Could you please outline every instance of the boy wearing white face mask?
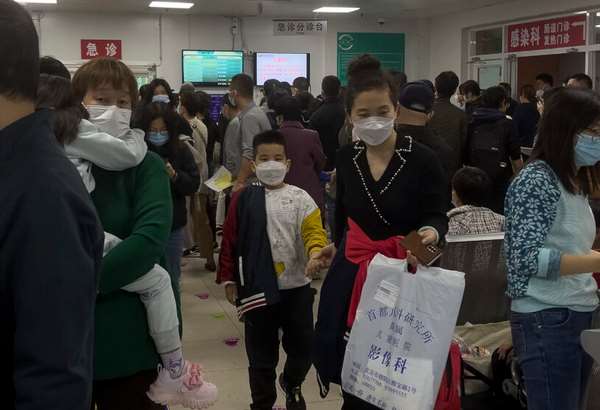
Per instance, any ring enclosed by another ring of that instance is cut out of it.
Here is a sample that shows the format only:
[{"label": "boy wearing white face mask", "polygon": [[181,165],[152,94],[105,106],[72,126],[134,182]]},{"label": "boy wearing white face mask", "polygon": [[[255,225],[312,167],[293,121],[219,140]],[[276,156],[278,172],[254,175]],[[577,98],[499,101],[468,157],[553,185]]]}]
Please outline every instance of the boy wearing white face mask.
[{"label": "boy wearing white face mask", "polygon": [[306,405],[300,388],[311,366],[311,351],[313,332],[313,296],[310,286],[311,276],[319,271],[320,263],[314,258],[327,244],[327,237],[322,225],[320,211],[311,196],[302,189],[283,183],[290,164],[286,154],[285,137],[277,131],[269,131],[255,136],[253,169],[261,184],[251,185],[234,195],[225,225],[217,282],[225,284],[227,299],[238,308],[238,315],[244,318],[252,401],[251,410],[271,410],[277,398],[275,386],[279,347],[279,328],[283,330],[283,347],[287,354],[285,370],[278,380],[286,395],[286,409],[291,410],[305,410]]}]

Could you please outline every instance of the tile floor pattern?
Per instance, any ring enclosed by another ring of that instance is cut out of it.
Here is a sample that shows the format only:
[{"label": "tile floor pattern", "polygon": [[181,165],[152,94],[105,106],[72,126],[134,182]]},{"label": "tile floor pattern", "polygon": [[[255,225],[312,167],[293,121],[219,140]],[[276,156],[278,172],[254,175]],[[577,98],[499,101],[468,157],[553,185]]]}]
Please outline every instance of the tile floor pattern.
[{"label": "tile floor pattern", "polygon": [[[183,340],[185,357],[202,364],[205,370],[207,379],[219,387],[219,402],[210,409],[219,410],[249,410],[250,395],[247,372],[247,362],[243,339],[243,324],[238,321],[234,308],[226,301],[222,287],[214,283],[215,274],[204,270],[204,260],[191,258],[184,260],[181,285],[184,335]],[[308,376],[303,388],[308,410],[339,410],[341,406],[341,398],[339,390],[332,390],[326,400],[320,399],[314,368]],[[238,345],[233,347],[226,345],[223,341],[236,336],[240,341]],[[285,408],[285,399],[279,390],[279,396],[276,407]],[[320,288],[322,282],[316,281],[313,286]],[[315,311],[318,305],[318,296],[316,297]],[[170,410],[181,410],[181,407],[175,407]],[[202,299],[196,295],[204,297],[208,295],[208,299]],[[283,351],[279,357],[285,358]]]}]

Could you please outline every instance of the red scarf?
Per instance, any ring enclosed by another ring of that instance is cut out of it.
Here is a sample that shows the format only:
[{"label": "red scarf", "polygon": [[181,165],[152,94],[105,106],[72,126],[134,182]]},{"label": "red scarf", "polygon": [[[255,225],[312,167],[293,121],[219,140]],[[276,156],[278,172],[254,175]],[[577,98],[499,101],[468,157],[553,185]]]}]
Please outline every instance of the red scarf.
[{"label": "red scarf", "polygon": [[353,263],[359,265],[359,269],[355,279],[347,320],[347,324],[350,329],[353,326],[363,287],[367,277],[368,266],[373,258],[379,253],[387,257],[399,259],[406,259],[407,253],[405,249],[399,243],[400,236],[391,237],[385,240],[379,241],[372,241],[366,234],[352,219],[348,219],[348,224],[349,228],[347,234],[345,253],[346,258]]}]

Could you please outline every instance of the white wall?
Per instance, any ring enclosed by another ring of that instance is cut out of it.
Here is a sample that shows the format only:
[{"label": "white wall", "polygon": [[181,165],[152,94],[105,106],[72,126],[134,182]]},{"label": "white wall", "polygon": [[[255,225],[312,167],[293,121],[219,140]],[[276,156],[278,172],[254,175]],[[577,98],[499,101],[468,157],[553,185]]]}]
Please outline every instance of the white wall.
[{"label": "white wall", "polygon": [[452,70],[459,74],[467,75],[463,71],[467,57],[464,49],[463,30],[470,27],[522,19],[533,18],[554,13],[560,13],[566,10],[571,11],[583,10],[598,6],[598,0],[570,0],[566,2],[562,0],[521,0],[495,6],[491,6],[469,11],[442,16],[431,19],[430,24],[430,78],[434,78],[440,72],[446,70]]},{"label": "white wall", "polygon": [[[158,75],[167,79],[174,89],[181,85],[181,48],[215,49],[231,49],[230,19],[225,17],[172,15],[164,15],[159,19],[159,15],[143,14],[119,15],[115,14],[48,12],[40,17],[34,14],[40,37],[42,55],[51,55],[68,62],[80,61],[80,39],[89,38],[121,39],[123,43],[123,60],[131,64],[156,63]],[[344,31],[387,32],[402,32],[406,34],[406,71],[410,78],[424,78],[430,72],[429,59],[429,20],[389,21],[381,27],[375,21],[358,18],[330,19],[328,25],[328,34],[320,36],[274,36],[271,18],[243,18],[241,26],[245,48],[255,51],[266,51],[311,52],[311,75],[314,92],[320,92],[320,82],[323,76],[337,73],[336,33]],[[235,45],[238,49],[243,46],[239,35]],[[247,64],[248,72],[252,71],[251,64]],[[161,42],[162,46],[162,63],[161,58]]]}]

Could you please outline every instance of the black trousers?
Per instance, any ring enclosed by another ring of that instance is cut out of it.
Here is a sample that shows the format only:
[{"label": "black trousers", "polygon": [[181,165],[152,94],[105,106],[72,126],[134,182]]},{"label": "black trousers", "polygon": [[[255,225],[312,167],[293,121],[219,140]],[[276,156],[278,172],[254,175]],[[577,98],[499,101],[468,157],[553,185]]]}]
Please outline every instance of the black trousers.
[{"label": "black trousers", "polygon": [[314,296],[309,284],[300,288],[280,291],[281,297],[280,303],[251,311],[245,315],[245,335],[246,349],[249,361],[249,376],[252,399],[251,410],[271,410],[277,399],[276,381],[277,377],[276,370],[279,359],[279,329],[283,330],[282,346],[287,356],[283,377],[287,385],[291,387],[298,387],[302,385],[311,366],[311,351],[313,336],[313,310]]},{"label": "black trousers", "polygon": [[378,410],[379,408],[347,392],[343,391],[343,405],[341,410]]},{"label": "black trousers", "polygon": [[92,410],[96,404],[97,410],[164,410],[166,407],[153,403],[146,394],[151,384],[156,380],[157,376],[156,370],[146,370],[138,373],[132,376],[122,378],[98,381],[94,381],[93,387]]}]

